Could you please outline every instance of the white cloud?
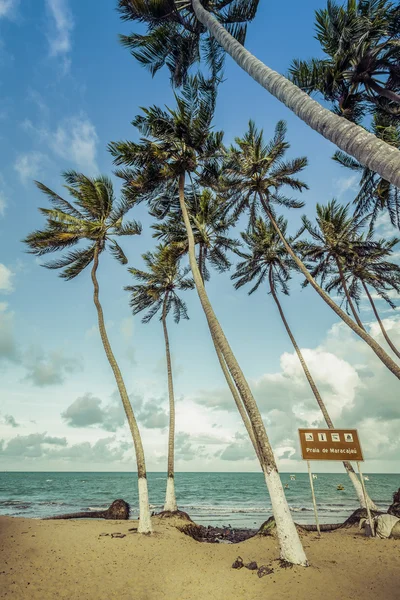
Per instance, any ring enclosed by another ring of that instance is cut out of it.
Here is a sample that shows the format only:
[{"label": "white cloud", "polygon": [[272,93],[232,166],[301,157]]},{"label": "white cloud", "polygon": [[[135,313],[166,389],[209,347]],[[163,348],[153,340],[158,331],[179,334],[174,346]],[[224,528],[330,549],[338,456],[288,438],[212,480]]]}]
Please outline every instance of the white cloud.
[{"label": "white cloud", "polygon": [[0,191],[0,217],[4,216],[6,207],[7,207],[7,202],[3,192]]},{"label": "white cloud", "polygon": [[338,198],[342,197],[347,191],[357,192],[358,188],[359,176],[358,174],[353,174],[346,177],[341,177],[336,180],[334,185]]},{"label": "white cloud", "polygon": [[42,173],[43,167],[49,159],[42,153],[37,151],[30,151],[32,152],[24,153],[20,154],[15,161],[14,168],[20,176],[21,181],[25,184],[29,181],[38,177]]},{"label": "white cloud", "polygon": [[70,62],[67,56],[71,50],[71,34],[74,27],[74,23],[70,9],[66,0],[45,0],[51,17],[51,30],[49,33],[48,37],[50,52],[50,56],[55,57],[62,56],[64,61],[64,71],[68,70]]},{"label": "white cloud", "polygon": [[129,317],[127,317],[122,320],[120,324],[120,331],[122,335],[127,342],[129,342],[133,336],[134,324],[133,318]]},{"label": "white cloud", "polygon": [[10,17],[14,15],[16,9],[19,3],[19,0],[0,0],[0,18]]},{"label": "white cloud", "polygon": [[4,265],[5,264],[0,263],[0,292],[5,293],[9,293],[13,291],[14,287],[12,281],[14,275],[12,271]]},{"label": "white cloud", "polygon": [[[91,122],[85,115],[79,114],[63,119],[56,129],[52,130],[48,127],[36,127],[30,120],[26,120],[21,124],[24,130],[34,135],[35,141],[37,143],[45,144],[52,154],[61,158],[73,164],[73,166],[92,175],[98,173],[98,168],[96,160],[98,138],[95,126]],[[30,176],[30,171],[38,167],[43,160],[43,155],[39,152],[32,152],[27,155],[22,155],[30,158],[33,154],[34,164],[30,169],[30,160],[19,160],[15,168],[20,172],[21,176],[26,177]]]},{"label": "white cloud", "polygon": [[83,171],[88,171],[90,175],[98,172],[98,167],[96,161],[97,146],[98,138],[95,127],[86,117],[80,116],[74,116],[64,120],[57,128],[55,132],[49,133],[48,138],[50,148],[59,156],[71,162],[76,166]]}]

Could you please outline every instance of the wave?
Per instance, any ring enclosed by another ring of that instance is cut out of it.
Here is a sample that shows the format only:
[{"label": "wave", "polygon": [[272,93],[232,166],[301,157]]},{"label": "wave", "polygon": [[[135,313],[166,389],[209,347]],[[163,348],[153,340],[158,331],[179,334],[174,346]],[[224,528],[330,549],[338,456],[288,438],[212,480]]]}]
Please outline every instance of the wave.
[{"label": "wave", "polygon": [[50,479],[47,479],[46,482],[51,482],[54,480]]}]

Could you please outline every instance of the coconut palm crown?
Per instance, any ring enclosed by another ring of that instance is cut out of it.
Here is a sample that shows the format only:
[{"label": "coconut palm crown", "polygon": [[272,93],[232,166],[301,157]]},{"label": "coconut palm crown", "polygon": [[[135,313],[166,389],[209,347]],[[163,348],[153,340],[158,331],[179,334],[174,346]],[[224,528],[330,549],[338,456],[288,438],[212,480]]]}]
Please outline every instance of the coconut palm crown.
[{"label": "coconut palm crown", "polygon": [[[196,17],[190,0],[119,0],[118,9],[124,21],[135,21],[146,24],[147,28],[146,34],[133,33],[119,36],[121,43],[130,50],[132,55],[154,75],[160,69],[165,66],[169,69],[173,85],[180,86],[186,82],[190,68],[204,58],[214,77],[221,71],[224,59],[224,53],[219,45],[207,30]],[[226,29],[236,39],[244,45],[248,23],[254,19],[260,0],[203,0],[202,4]]]},{"label": "coconut palm crown", "polygon": [[62,174],[67,185],[64,186],[73,199],[72,204],[40,182],[35,182],[38,188],[47,195],[53,208],[39,208],[40,212],[47,218],[46,228],[32,233],[23,240],[29,247],[29,252],[40,256],[51,252],[67,250],[83,241],[89,241],[89,246],[69,251],[61,258],[45,263],[44,266],[51,269],[61,269],[60,277],[69,280],[75,278],[101,253],[107,249],[123,266],[128,262],[123,250],[114,237],[141,234],[141,225],[135,221],[123,222],[123,218],[130,209],[132,204],[125,200],[116,201],[111,180],[104,176],[91,178],[74,171],[69,171]]},{"label": "coconut palm crown", "polygon": [[142,319],[142,323],[147,323],[161,310],[163,314],[159,318],[165,318],[172,308],[175,322],[179,322],[181,318],[188,319],[186,303],[178,296],[177,292],[195,288],[192,279],[187,277],[191,267],[180,268],[178,254],[164,245],[158,245],[155,252],[148,252],[142,255],[147,270],[142,270],[130,267],[129,271],[139,283],[125,287],[125,290],[131,292],[130,305],[135,315],[145,310],[147,311]]},{"label": "coconut palm crown", "polygon": [[[297,270],[296,264],[288,254],[286,249],[272,224],[265,222],[262,218],[258,218],[251,230],[241,233],[242,238],[250,252],[240,252],[240,256],[245,259],[237,265],[235,271],[231,277],[235,281],[235,290],[255,280],[255,285],[248,291],[249,295],[255,292],[267,277],[272,285],[286,295],[290,294],[288,284],[291,277],[291,270]],[[287,222],[281,215],[277,220],[280,231],[286,238]],[[291,247],[296,250],[296,242],[290,239]]]},{"label": "coconut palm crown", "polygon": [[[219,272],[227,271],[232,265],[227,255],[227,251],[236,252],[240,246],[240,242],[227,235],[230,228],[234,225],[236,220],[233,215],[227,214],[226,203],[223,198],[215,194],[210,189],[205,189],[192,193],[186,194],[186,201],[191,222],[196,245],[198,249],[198,265],[204,281],[209,281],[210,273],[206,263],[210,263],[213,268]],[[179,212],[172,212],[165,221],[153,225],[155,237],[180,249],[183,254],[188,251],[187,235]]]},{"label": "coconut palm crown", "polygon": [[352,121],[360,122],[367,111],[378,107],[390,113],[400,116],[400,48],[399,44],[400,26],[400,8],[388,0],[349,0],[343,5],[339,5],[333,0],[328,0],[327,7],[316,11],[316,37],[325,55],[324,59],[294,60],[289,70],[291,80],[308,93],[317,92],[333,104],[334,111]]},{"label": "coconut palm crown", "polygon": [[236,146],[231,146],[224,162],[221,184],[230,201],[230,205],[236,217],[244,211],[248,211],[250,216],[250,224],[254,223],[260,212],[260,208],[267,208],[273,211],[273,204],[280,205],[289,208],[301,208],[305,203],[281,195],[279,189],[285,186],[300,192],[308,188],[307,184],[295,176],[307,166],[307,157],[302,157],[291,160],[284,160],[284,155],[291,146],[286,139],[287,128],[284,121],[278,121],[273,138],[269,141],[265,142],[263,130],[258,130],[254,122],[250,120],[248,129],[242,138],[235,138]]}]

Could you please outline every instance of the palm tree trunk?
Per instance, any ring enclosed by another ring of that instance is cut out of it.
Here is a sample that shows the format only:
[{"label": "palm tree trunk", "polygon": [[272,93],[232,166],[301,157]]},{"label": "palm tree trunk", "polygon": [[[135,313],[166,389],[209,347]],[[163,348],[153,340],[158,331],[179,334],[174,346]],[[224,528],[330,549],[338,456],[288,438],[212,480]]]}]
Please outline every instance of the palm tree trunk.
[{"label": "palm tree trunk", "polygon": [[361,127],[333,113],[321,105],[283,76],[269,68],[246,49],[203,7],[200,0],[191,0],[194,12],[198,20],[203,24],[222,47],[244,71],[286,106],[308,125],[350,155],[356,158],[359,162],[396,186],[400,188],[400,151],[381,140]]},{"label": "palm tree trunk", "polygon": [[281,550],[281,557],[288,562],[305,566],[308,564],[303,548],[292,518],[276,465],[275,460],[259,410],[246,380],[217,319],[207,295],[197,263],[195,251],[195,242],[184,197],[185,174],[179,176],[179,198],[181,210],[188,238],[189,261],[198,295],[210,328],[217,343],[242,399],[255,435],[264,469],[265,479],[269,492],[277,527],[277,532]]},{"label": "palm tree trunk", "polygon": [[110,345],[105,326],[103,311],[99,299],[99,287],[97,279],[98,257],[98,248],[96,247],[94,254],[94,260],[91,275],[94,291],[93,299],[97,310],[99,330],[106,355],[114,374],[115,379],[131,432],[134,444],[137,464],[138,480],[139,514],[139,520],[138,533],[151,533],[152,530],[148,494],[147,477],[143,447],[139,430],[120,370]]},{"label": "palm tree trunk", "polygon": [[306,279],[316,291],[319,295],[346,324],[362,339],[366,342],[378,357],[395,376],[400,380],[400,368],[378,343],[363,329],[356,324],[332,299],[317,283],[301,260],[293,251],[280,230],[274,218],[263,197],[260,196],[261,202],[267,215],[274,227],[289,254],[293,259]]},{"label": "palm tree trunk", "polygon": [[384,337],[389,346],[396,355],[396,356],[400,358],[400,353],[393,343],[390,339],[386,331],[377,311],[375,304],[364,281],[362,279],[361,281],[370,303],[381,330]]},{"label": "palm tree trunk", "polygon": [[362,328],[365,332],[365,329],[356,310],[347,286],[344,275],[342,267],[338,258],[335,258],[338,269],[339,275],[346,298],[356,322],[360,328]]},{"label": "palm tree trunk", "polygon": [[[260,463],[262,470],[263,466],[256,440],[249,418],[246,412],[241,398],[235,385],[214,335],[210,327],[209,329],[220,366],[225,378],[226,382],[234,400],[245,427]],[[199,269],[204,286],[204,254],[202,244],[200,244],[199,253]]]},{"label": "palm tree trunk", "polygon": [[177,511],[177,506],[174,483],[174,451],[175,429],[175,408],[174,393],[171,361],[169,345],[169,339],[166,321],[166,312],[168,297],[168,291],[165,295],[163,308],[162,319],[165,343],[168,381],[169,405],[169,427],[168,450],[168,468],[167,479],[166,498],[164,506],[164,511],[169,511],[173,512]]},{"label": "palm tree trunk", "polygon": [[[269,269],[269,283],[271,292],[279,311],[282,320],[294,348],[315,398],[320,408],[326,423],[329,429],[334,429],[334,426],[324,402],[314,381],[298,345],[291,331],[276,293],[275,287],[272,276],[272,268]],[[365,501],[362,486],[350,462],[346,461],[342,462],[353,484],[361,507],[365,509]],[[371,499],[367,495],[367,501],[370,509],[377,510],[376,506]]]}]

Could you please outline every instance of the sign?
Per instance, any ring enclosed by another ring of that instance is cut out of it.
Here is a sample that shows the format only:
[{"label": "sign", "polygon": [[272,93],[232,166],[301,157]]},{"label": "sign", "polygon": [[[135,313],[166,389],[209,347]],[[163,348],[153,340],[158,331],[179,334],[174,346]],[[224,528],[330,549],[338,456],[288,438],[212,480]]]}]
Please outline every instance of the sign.
[{"label": "sign", "polygon": [[349,429],[314,429],[299,429],[301,450],[303,459],[308,460],[363,461],[363,455],[358,436],[357,430]]}]

